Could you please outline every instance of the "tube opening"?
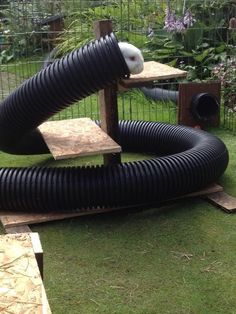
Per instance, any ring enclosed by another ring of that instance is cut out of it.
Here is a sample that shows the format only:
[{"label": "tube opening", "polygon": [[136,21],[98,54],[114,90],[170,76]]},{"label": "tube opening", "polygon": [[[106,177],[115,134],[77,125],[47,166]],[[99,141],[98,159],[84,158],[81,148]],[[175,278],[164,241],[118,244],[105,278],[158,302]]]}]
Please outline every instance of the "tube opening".
[{"label": "tube opening", "polygon": [[208,121],[218,113],[219,109],[219,105],[218,101],[214,95],[207,93],[200,93],[193,97],[191,104],[191,107],[192,113],[195,118],[200,121]]}]

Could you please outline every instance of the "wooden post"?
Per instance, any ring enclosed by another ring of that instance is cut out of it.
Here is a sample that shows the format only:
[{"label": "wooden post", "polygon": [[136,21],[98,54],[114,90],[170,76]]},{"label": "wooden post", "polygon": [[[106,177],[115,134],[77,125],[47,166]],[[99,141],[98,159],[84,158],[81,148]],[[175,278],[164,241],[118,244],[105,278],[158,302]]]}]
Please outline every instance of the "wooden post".
[{"label": "wooden post", "polygon": [[[99,92],[100,113],[101,121],[101,126],[102,130],[106,132],[111,138],[119,144],[118,131],[118,114],[117,91],[117,85],[116,83],[100,91]],[[113,31],[112,26],[112,22],[109,20],[102,20],[94,22],[94,32],[97,39],[111,33]],[[121,156],[119,152],[114,154],[107,154],[103,155],[104,161],[104,165],[119,163],[121,162]]]}]

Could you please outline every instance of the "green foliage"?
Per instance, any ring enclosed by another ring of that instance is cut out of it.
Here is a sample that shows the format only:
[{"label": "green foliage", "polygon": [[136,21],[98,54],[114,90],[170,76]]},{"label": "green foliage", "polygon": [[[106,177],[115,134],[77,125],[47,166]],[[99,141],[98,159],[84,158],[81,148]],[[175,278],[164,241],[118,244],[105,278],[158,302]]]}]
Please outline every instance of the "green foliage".
[{"label": "green foliage", "polygon": [[7,21],[6,23],[1,25],[1,37],[3,41],[7,43],[7,49],[2,53],[1,62],[3,63],[11,61],[14,58],[25,56],[30,56],[37,53],[42,53],[42,46],[43,48],[42,40],[46,37],[47,39],[49,27],[41,24],[41,21],[49,16],[61,13],[64,9],[64,0],[53,1],[39,0],[29,1],[31,0],[8,0],[1,13],[1,14]]},{"label": "green foliage", "polygon": [[[86,6],[82,1],[78,7],[78,11],[75,10],[68,15],[66,29],[61,38],[61,42],[59,45],[59,54],[63,54],[83,45],[86,42],[94,38],[92,27],[95,20],[104,19],[111,19],[119,40],[126,40],[131,42],[142,49],[144,56],[146,60],[154,60],[183,68],[189,72],[188,80],[201,80],[209,78],[214,65],[225,60],[227,53],[227,44],[228,34],[227,29],[229,17],[236,13],[236,4],[229,0],[202,1],[197,0],[185,2],[193,14],[196,22],[192,27],[187,28],[185,32],[181,33],[169,32],[163,29],[165,16],[166,2],[162,0],[158,3],[151,1],[134,0],[130,1],[114,0],[105,2],[99,1],[90,3]],[[183,8],[183,1],[176,1],[172,3],[177,15],[181,16]],[[147,30],[150,26],[154,32],[154,36],[147,37]]]},{"label": "green foliage", "polygon": [[189,8],[193,14],[196,22],[193,26],[189,28],[184,32],[180,33],[172,32],[168,32],[160,28],[157,28],[154,33],[155,35],[147,41],[144,51],[147,58],[177,66],[188,71],[188,80],[202,80],[210,77],[213,67],[218,63],[226,60],[227,52],[227,30],[229,18],[236,10],[236,4],[228,0],[224,1],[190,1]]},{"label": "green foliage", "polygon": [[11,53],[11,51],[7,49],[6,50],[2,50],[0,53],[0,65],[6,63],[7,63],[13,59],[14,57],[13,53]]},{"label": "green foliage", "polygon": [[235,93],[236,85],[236,59],[232,57],[231,57],[214,67],[212,71],[212,75],[213,79],[217,79],[217,80],[221,81],[222,89],[224,97],[224,102],[225,110],[226,110],[228,114],[235,114],[236,110],[236,91]]},{"label": "green foliage", "polygon": [[[118,103],[119,119],[130,120],[136,120],[159,121],[172,123],[176,123],[176,104],[170,101],[155,101],[147,98],[139,89],[133,89],[127,92],[123,92],[118,94]],[[51,118],[55,120],[69,119],[74,118],[87,116],[94,120],[100,119],[99,112],[99,108],[97,99],[97,95],[93,95],[82,100],[65,109]]]},{"label": "green foliage", "polygon": [[[34,6],[32,2],[26,1],[9,1],[9,5],[5,9],[3,13],[8,21],[4,27],[4,34],[5,40],[8,44],[7,53],[14,58],[29,55],[36,51],[41,45],[41,37],[38,32],[42,30],[40,26],[36,23],[38,16],[33,14],[34,10]],[[11,60],[6,59],[2,61],[6,62]]]},{"label": "green foliage", "polygon": [[103,4],[91,6],[80,6],[77,11],[75,10],[69,13],[66,19],[66,29],[64,33],[61,37],[61,43],[59,43],[59,54],[64,54],[80,46],[86,42],[94,38],[93,29],[93,24],[95,20],[107,19],[111,19],[119,40],[126,40],[131,42],[139,47],[143,46],[146,39],[146,31],[153,18],[159,23],[161,23],[164,10],[160,8],[161,15],[156,13],[157,8],[155,2],[148,0],[134,0],[128,1],[116,0],[105,2]]}]

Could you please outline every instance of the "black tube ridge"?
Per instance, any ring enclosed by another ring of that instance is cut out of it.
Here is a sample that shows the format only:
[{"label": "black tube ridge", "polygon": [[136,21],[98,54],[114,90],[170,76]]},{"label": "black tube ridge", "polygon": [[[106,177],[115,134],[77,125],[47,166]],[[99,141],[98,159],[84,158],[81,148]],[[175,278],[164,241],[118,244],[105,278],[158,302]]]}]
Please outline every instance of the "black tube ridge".
[{"label": "black tube ridge", "polygon": [[[127,151],[129,146],[123,136],[128,137],[128,143],[132,146],[133,132],[142,144],[139,148],[143,152],[142,146],[149,141],[150,134],[145,129],[152,125],[158,138],[164,136],[167,130],[169,134],[174,133],[177,142],[183,140],[185,148],[182,152],[172,153],[173,149],[167,142],[166,145],[172,152],[166,156],[156,157],[146,160],[124,163],[110,166],[49,168],[45,167],[17,168],[0,168],[0,207],[7,210],[54,211],[76,211],[91,210],[95,208],[127,206],[134,204],[156,203],[187,193],[194,191],[216,181],[226,168],[228,161],[228,152],[223,142],[208,133],[185,127],[153,122],[127,121],[119,123],[121,138],[121,142],[125,142]],[[185,129],[191,133],[193,145],[189,145],[190,139],[186,142],[182,135]],[[152,154],[159,154],[158,144],[163,148],[164,143],[160,142],[153,147],[148,149]],[[173,145],[172,135],[168,135],[171,140]],[[136,131],[140,128],[140,133]]]},{"label": "black tube ridge", "polygon": [[[223,142],[208,133],[190,128],[162,123],[142,121],[119,121],[119,139],[123,150],[149,153],[157,156],[150,159],[108,166],[74,167],[51,168],[45,167],[13,168],[0,168],[0,208],[11,211],[86,211],[96,208],[129,206],[134,204],[157,203],[198,189],[217,180],[227,167],[228,161],[228,152]],[[110,34],[104,38],[96,40],[58,60],[25,82],[2,102],[0,106],[0,148],[8,152],[19,153],[44,153],[49,151],[37,129],[38,125],[75,101],[81,99],[102,88],[111,84],[119,78],[129,76],[129,71],[114,35]]]}]

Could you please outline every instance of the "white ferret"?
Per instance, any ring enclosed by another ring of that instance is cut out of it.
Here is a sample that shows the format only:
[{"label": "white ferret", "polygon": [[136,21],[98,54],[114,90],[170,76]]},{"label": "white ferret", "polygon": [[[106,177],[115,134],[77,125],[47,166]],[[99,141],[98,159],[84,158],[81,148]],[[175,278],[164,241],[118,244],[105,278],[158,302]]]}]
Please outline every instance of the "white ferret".
[{"label": "white ferret", "polygon": [[141,52],[138,48],[133,45],[126,42],[120,42],[118,43],[127,65],[129,69],[131,74],[137,74],[143,71],[144,64],[144,60]]}]

